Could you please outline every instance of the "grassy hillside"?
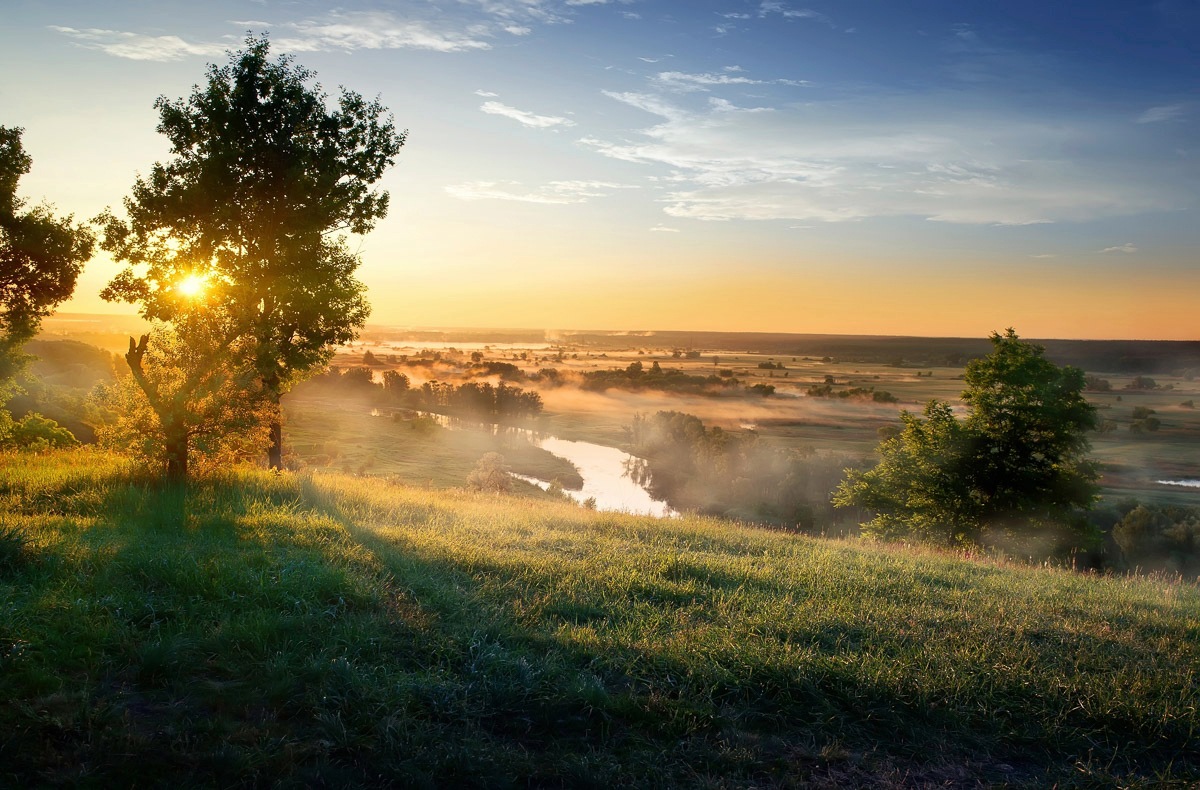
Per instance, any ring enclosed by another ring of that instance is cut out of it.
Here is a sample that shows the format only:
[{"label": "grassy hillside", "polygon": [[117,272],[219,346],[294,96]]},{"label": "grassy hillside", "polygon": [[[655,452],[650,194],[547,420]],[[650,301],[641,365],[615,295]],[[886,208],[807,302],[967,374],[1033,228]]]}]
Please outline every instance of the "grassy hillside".
[{"label": "grassy hillside", "polygon": [[54,785],[517,786],[815,786],[1136,785],[1199,780],[1200,590],[1164,579],[1106,579],[796,537],[706,520],[658,521],[524,499],[396,487],[336,474],[299,477],[243,472],[194,484],[187,494],[143,483],[113,456],[83,452],[0,461],[0,648],[0,786]]}]

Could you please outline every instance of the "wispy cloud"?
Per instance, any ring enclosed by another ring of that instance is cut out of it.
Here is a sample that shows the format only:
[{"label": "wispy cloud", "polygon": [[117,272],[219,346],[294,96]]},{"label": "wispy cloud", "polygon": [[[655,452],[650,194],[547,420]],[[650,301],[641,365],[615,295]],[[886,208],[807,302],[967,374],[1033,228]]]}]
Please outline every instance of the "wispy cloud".
[{"label": "wispy cloud", "polygon": [[421,20],[403,19],[386,12],[332,12],[327,17],[292,23],[285,26],[294,33],[277,41],[279,47],[292,51],[311,51],[377,49],[414,49],[448,53],[490,49],[492,45],[475,32],[436,27]]},{"label": "wispy cloud", "polygon": [[[673,188],[662,199],[667,215],[706,220],[770,219],[842,221],[885,216],[914,216],[942,222],[1013,225],[1096,219],[1194,204],[1196,195],[1183,176],[1154,164],[1154,141],[1132,138],[1128,123],[1116,117],[1101,119],[1027,114],[954,95],[903,96],[744,108],[716,98],[697,110],[653,91],[605,93],[608,97],[657,116],[658,122],[623,139],[607,140],[584,136],[580,144],[607,157],[654,166]],[[1077,158],[1065,158],[1063,151],[1078,151]]]},{"label": "wispy cloud", "polygon": [[[287,33],[275,38],[274,45],[283,51],[300,52],[372,49],[414,49],[449,53],[489,49],[492,45],[484,39],[487,31],[470,26],[462,30],[439,27],[423,21],[399,18],[387,12],[332,12],[326,16],[281,24],[276,28]],[[174,35],[150,35],[116,30],[51,26],[53,30],[74,39],[79,45],[127,59],[166,62],[195,56],[210,57],[222,55],[237,38],[229,34],[216,41],[189,41]],[[230,22],[240,26],[267,27],[266,23],[245,20]]]},{"label": "wispy cloud", "polygon": [[662,87],[678,91],[706,91],[714,87],[725,86],[770,85],[784,85],[798,87],[808,85],[807,81],[784,79],[763,80],[737,75],[741,70],[739,66],[725,68],[726,73],[688,73],[676,71],[660,72],[653,78],[653,82]]},{"label": "wispy cloud", "polygon": [[1104,248],[1099,252],[1104,253],[1117,253],[1132,254],[1138,252],[1138,248],[1134,244],[1126,242],[1125,244]]},{"label": "wispy cloud", "polygon": [[1037,259],[1052,259],[1058,257],[1056,254],[1044,253],[1039,254],[1033,254],[1029,255],[1030,258]]},{"label": "wispy cloud", "polygon": [[1137,117],[1136,122],[1140,124],[1157,123],[1168,121],[1179,117],[1185,112],[1185,106],[1182,104],[1175,104],[1152,107],[1144,111]]},{"label": "wispy cloud", "polygon": [[475,91],[474,90],[475,95],[486,98],[496,98],[500,94],[493,92],[480,89]]},{"label": "wispy cloud", "polygon": [[230,39],[217,42],[189,42],[177,36],[169,35],[155,36],[122,31],[94,28],[83,29],[60,26],[50,26],[51,29],[72,39],[80,46],[100,51],[113,56],[133,60],[167,62],[194,56],[214,56],[222,54],[230,45]]},{"label": "wispy cloud", "polygon": [[567,127],[574,126],[575,122],[567,118],[559,116],[545,116],[525,111],[494,101],[487,101],[479,109],[485,113],[509,118],[529,127],[540,128]]},{"label": "wispy cloud", "polygon": [[682,232],[677,228],[669,227],[660,224],[649,229],[652,232],[662,232],[677,233]]},{"label": "wispy cloud", "polygon": [[[273,29],[276,48],[292,52],[409,49],[453,53],[492,49],[491,39],[503,34],[520,37],[532,35],[534,24],[556,24],[570,22],[580,7],[616,3],[625,4],[633,0],[459,0],[463,12],[432,14],[428,11],[338,10],[294,21],[270,23],[254,19],[228,20],[228,24],[243,29]],[[171,61],[196,56],[209,57],[221,55],[238,41],[238,35],[225,35],[214,41],[196,41],[173,35],[154,35],[111,29],[51,26],[52,30],[72,38],[78,45],[130,60]]]},{"label": "wispy cloud", "polygon": [[794,9],[782,2],[775,0],[764,0],[758,10],[758,17],[766,17],[774,14],[790,19],[814,19],[829,23],[830,19],[826,15],[811,9]]},{"label": "wispy cloud", "polygon": [[445,187],[445,191],[452,196],[464,200],[487,200],[491,199],[531,203],[561,205],[583,203],[592,198],[605,197],[615,190],[637,187],[608,182],[579,180],[551,181],[530,191],[518,182],[473,181]]},{"label": "wispy cloud", "polygon": [[516,20],[546,24],[558,24],[570,22],[577,9],[582,7],[615,4],[628,4],[632,0],[460,0],[461,3],[477,8],[487,15],[503,20]]}]

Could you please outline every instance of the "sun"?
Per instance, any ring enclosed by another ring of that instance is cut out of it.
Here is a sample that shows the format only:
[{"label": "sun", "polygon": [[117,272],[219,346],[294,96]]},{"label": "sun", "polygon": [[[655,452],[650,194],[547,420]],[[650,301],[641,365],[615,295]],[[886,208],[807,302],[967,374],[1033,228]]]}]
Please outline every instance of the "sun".
[{"label": "sun", "polygon": [[190,274],[175,284],[175,290],[181,295],[187,298],[197,298],[202,294],[206,286],[206,278],[200,275]]}]

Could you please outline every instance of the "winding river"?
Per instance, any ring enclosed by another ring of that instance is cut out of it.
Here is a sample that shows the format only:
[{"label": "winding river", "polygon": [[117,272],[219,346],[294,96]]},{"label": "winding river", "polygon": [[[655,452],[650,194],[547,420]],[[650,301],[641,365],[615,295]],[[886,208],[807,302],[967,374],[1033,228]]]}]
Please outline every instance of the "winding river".
[{"label": "winding river", "polygon": [[[579,471],[583,481],[582,489],[568,493],[578,502],[595,499],[596,509],[666,517],[678,516],[677,512],[664,502],[654,500],[646,490],[631,479],[627,471],[630,461],[635,460],[630,454],[615,448],[584,441],[574,441],[537,433],[528,429],[485,424],[481,425],[430,412],[418,412],[423,416],[431,418],[443,427],[453,430],[511,431],[525,437],[533,444],[572,463]],[[550,483],[529,476],[517,475],[522,479],[546,489]]]}]

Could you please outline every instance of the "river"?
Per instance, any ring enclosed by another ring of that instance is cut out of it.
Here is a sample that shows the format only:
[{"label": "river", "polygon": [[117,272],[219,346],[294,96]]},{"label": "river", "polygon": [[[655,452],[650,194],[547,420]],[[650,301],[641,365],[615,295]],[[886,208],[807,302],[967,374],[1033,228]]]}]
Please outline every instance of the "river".
[{"label": "river", "polygon": [[[597,510],[614,511],[665,517],[680,515],[665,502],[654,500],[646,490],[631,479],[628,473],[628,466],[635,458],[628,453],[615,448],[584,441],[574,441],[537,433],[529,429],[473,423],[443,415],[427,412],[417,412],[434,420],[443,427],[453,430],[511,431],[522,436],[535,445],[570,462],[579,470],[583,483],[581,490],[568,492],[579,503],[594,498]],[[549,486],[548,482],[522,475],[518,477],[545,489]]]}]

